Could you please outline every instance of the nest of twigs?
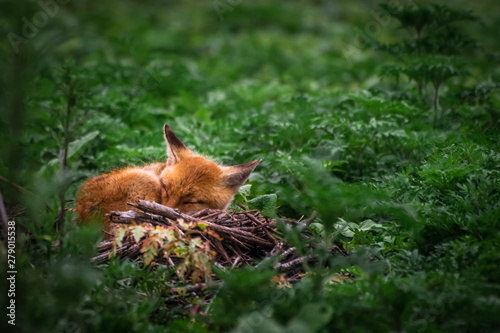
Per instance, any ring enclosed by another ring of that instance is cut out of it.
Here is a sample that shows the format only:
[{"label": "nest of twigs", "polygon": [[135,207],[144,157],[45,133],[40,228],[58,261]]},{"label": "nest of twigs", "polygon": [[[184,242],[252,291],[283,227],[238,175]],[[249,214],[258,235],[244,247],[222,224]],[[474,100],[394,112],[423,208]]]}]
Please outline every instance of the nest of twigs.
[{"label": "nest of twigs", "polygon": [[[212,251],[216,255],[212,258],[215,265],[224,270],[228,267],[236,267],[246,264],[256,264],[263,259],[272,257],[276,258],[274,268],[286,273],[289,278],[297,277],[303,272],[302,263],[306,261],[311,263],[315,260],[306,255],[302,256],[298,255],[294,248],[286,243],[283,235],[277,226],[277,221],[262,215],[258,210],[246,210],[242,211],[207,209],[189,215],[181,213],[177,210],[152,202],[140,200],[138,204],[129,204],[138,210],[110,212],[109,217],[113,223],[130,224],[146,224],[173,228],[182,235],[188,234],[192,237],[200,237],[203,241],[208,242]],[[114,239],[102,241],[98,249],[99,254],[91,260],[97,262],[107,262],[112,254],[140,261],[145,238],[137,239],[131,236],[126,236],[121,242],[121,246],[117,246]],[[283,218],[279,219],[284,223],[300,230],[303,237],[308,238],[312,236],[307,230],[307,226],[316,219],[315,211],[310,218],[296,221]],[[174,255],[158,255],[152,260],[153,264],[164,265],[173,265],[181,260]],[[340,245],[330,249],[343,255],[347,255]],[[190,228],[186,227],[189,222]]]}]

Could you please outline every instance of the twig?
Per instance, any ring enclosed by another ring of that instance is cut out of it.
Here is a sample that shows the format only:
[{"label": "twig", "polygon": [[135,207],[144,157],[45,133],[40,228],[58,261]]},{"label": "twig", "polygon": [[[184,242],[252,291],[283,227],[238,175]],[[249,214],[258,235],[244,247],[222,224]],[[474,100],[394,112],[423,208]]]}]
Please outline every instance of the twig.
[{"label": "twig", "polygon": [[181,213],[176,209],[164,206],[154,202],[139,200],[138,204],[127,203],[132,206],[140,209],[144,211],[148,211],[168,218],[173,220],[182,219],[189,222],[195,222],[202,223],[211,228],[219,232],[234,236],[238,235],[238,239],[239,238],[245,239],[245,241],[266,247],[270,247],[274,244],[252,234],[252,233],[234,228],[230,228],[192,217],[188,215]]},{"label": "twig", "polygon": [[263,228],[264,231],[268,237],[269,238],[275,243],[273,244],[277,244],[279,242],[273,237],[272,237],[271,233],[266,229],[268,228]]},{"label": "twig", "polygon": [[171,258],[169,257],[167,257],[167,260],[169,264],[169,266],[174,267],[175,265]]},{"label": "twig", "polygon": [[275,265],[274,266],[275,269],[288,270],[294,267],[295,266],[302,264],[304,261],[309,259],[310,257],[311,256],[307,256],[303,257],[299,257],[291,260],[284,263],[278,263]]},{"label": "twig", "polygon": [[[211,217],[216,216],[220,214],[220,212],[216,212],[214,213],[200,217],[199,218],[203,220],[205,220]],[[193,217],[197,218],[198,217],[192,216]]]},{"label": "twig", "polygon": [[101,242],[97,249],[99,251],[107,250],[108,249],[112,248],[113,243],[114,241],[114,239],[109,239]]},{"label": "twig", "polygon": [[318,211],[314,210],[311,216],[312,217],[310,217],[302,222],[307,228],[317,217],[317,212]]},{"label": "twig", "polygon": [[246,216],[248,216],[251,220],[255,222],[259,225],[265,225],[264,222],[261,221],[257,219],[254,215],[250,214],[246,214]]},{"label": "twig", "polygon": [[34,193],[21,186],[14,182],[13,182],[2,176],[0,176],[0,180],[1,180],[8,183],[12,185],[20,191],[20,192],[28,194],[35,196],[36,196]]},{"label": "twig", "polygon": [[238,202],[235,204],[242,209],[246,211],[249,209],[242,203]]},{"label": "twig", "polygon": [[227,263],[230,263],[231,261],[230,257],[224,249],[220,241],[213,237],[211,237],[211,241],[217,249],[219,253],[221,253]]},{"label": "twig", "polygon": [[284,245],[283,242],[278,241],[274,248],[268,253],[272,256],[277,254],[282,251]]},{"label": "twig", "polygon": [[291,253],[295,251],[295,247],[290,247],[281,254],[283,257],[284,258],[290,254]]},{"label": "twig", "polygon": [[[155,202],[139,201],[138,204],[129,204],[137,209],[123,212],[110,212],[109,217],[112,222],[125,224],[138,223],[146,223],[174,227],[186,237],[177,240],[182,242],[199,236],[209,242],[210,251],[215,251],[216,255],[213,259],[213,265],[224,271],[229,267],[233,268],[240,267],[243,263],[255,265],[259,261],[258,266],[264,263],[271,264],[274,268],[283,272],[288,282],[300,280],[303,269],[300,265],[312,260],[311,256],[298,257],[295,247],[291,247],[285,243],[284,236],[276,229],[274,220],[263,216],[257,211],[227,211],[211,209],[206,209],[192,215],[184,214],[175,209],[163,206]],[[132,236],[127,236],[123,241],[122,246],[114,250],[116,255],[122,258],[128,257],[144,265],[140,251],[146,236],[136,243]],[[153,268],[159,265],[166,265],[173,267],[184,260],[182,256],[164,256],[166,249],[158,251],[163,254],[152,261]],[[115,240],[108,240],[101,243],[98,256],[92,258],[92,262],[106,262],[110,257]],[[306,233],[302,235],[307,237],[308,233],[306,227],[315,220],[317,214],[314,210],[309,218],[298,221],[283,220]],[[191,295],[197,289],[203,288],[203,285],[191,285],[177,288],[171,288],[169,293],[179,293],[183,296]],[[330,249],[331,253],[339,252],[344,256],[342,245],[337,243]],[[205,293],[196,291],[200,297],[206,297]],[[183,219],[187,224],[180,223]],[[164,246],[169,246],[167,241]]]},{"label": "twig", "polygon": [[225,272],[227,272],[226,268],[218,262],[215,262],[214,265],[220,269]]},{"label": "twig", "polygon": [[239,256],[244,260],[246,261],[246,260],[245,256],[246,257],[239,248],[237,244],[233,244],[234,246],[234,247],[230,245],[227,246],[230,247],[232,249],[233,253],[237,254]]},{"label": "twig", "polygon": [[233,268],[237,265],[241,258],[240,256],[237,256],[233,263],[232,264],[232,268]]}]

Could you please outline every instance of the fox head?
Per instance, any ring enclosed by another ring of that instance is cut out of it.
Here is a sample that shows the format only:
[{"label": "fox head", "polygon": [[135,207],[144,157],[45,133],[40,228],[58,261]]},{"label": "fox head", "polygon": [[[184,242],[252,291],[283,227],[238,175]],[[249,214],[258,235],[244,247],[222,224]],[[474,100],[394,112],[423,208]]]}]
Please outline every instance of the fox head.
[{"label": "fox head", "polygon": [[168,125],[164,125],[164,134],[167,147],[167,167],[161,172],[160,177],[162,184],[161,204],[174,208],[178,208],[182,213],[197,211],[205,208],[224,209],[228,206],[241,185],[243,185],[261,160],[256,160],[248,163],[232,166],[222,166],[204,157],[195,154],[181,142]]}]

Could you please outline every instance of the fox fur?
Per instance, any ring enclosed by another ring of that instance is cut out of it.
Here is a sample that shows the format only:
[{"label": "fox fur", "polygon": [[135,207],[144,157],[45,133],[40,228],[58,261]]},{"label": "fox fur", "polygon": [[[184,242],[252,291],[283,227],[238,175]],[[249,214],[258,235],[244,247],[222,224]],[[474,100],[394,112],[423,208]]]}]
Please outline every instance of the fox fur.
[{"label": "fox fur", "polygon": [[226,209],[241,185],[243,185],[257,165],[262,160],[256,160],[248,163],[232,166],[222,166],[209,159],[194,153],[181,142],[168,125],[164,125],[164,135],[167,146],[167,161],[163,163],[155,163],[139,167],[129,167],[117,170],[110,173],[97,176],[86,181],[79,190],[76,199],[77,205],[76,210],[82,223],[97,220],[101,223],[104,231],[109,239],[120,226],[113,223],[105,215],[111,211],[121,211],[133,209],[127,202],[136,203],[140,200],[154,201],[166,206],[179,209],[183,213],[201,210],[205,208]]}]

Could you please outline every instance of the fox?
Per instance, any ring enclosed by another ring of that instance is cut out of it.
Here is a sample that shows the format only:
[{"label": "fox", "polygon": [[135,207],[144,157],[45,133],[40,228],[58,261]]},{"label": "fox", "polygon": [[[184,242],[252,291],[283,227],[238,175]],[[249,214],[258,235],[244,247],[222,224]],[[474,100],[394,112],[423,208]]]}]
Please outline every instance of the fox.
[{"label": "fox", "polygon": [[127,202],[136,203],[140,200],[153,201],[172,208],[176,208],[183,213],[195,212],[207,208],[226,210],[241,186],[246,182],[250,175],[261,161],[260,159],[242,164],[230,166],[223,166],[208,158],[200,155],[187,148],[166,123],[163,130],[166,147],[167,161],[149,164],[139,167],[127,167],[91,178],[84,182],[78,191],[75,200],[77,204],[75,210],[78,214],[79,223],[84,224],[96,220],[101,224],[106,239],[113,238],[121,225],[111,222],[107,214],[111,211],[135,210]]}]

